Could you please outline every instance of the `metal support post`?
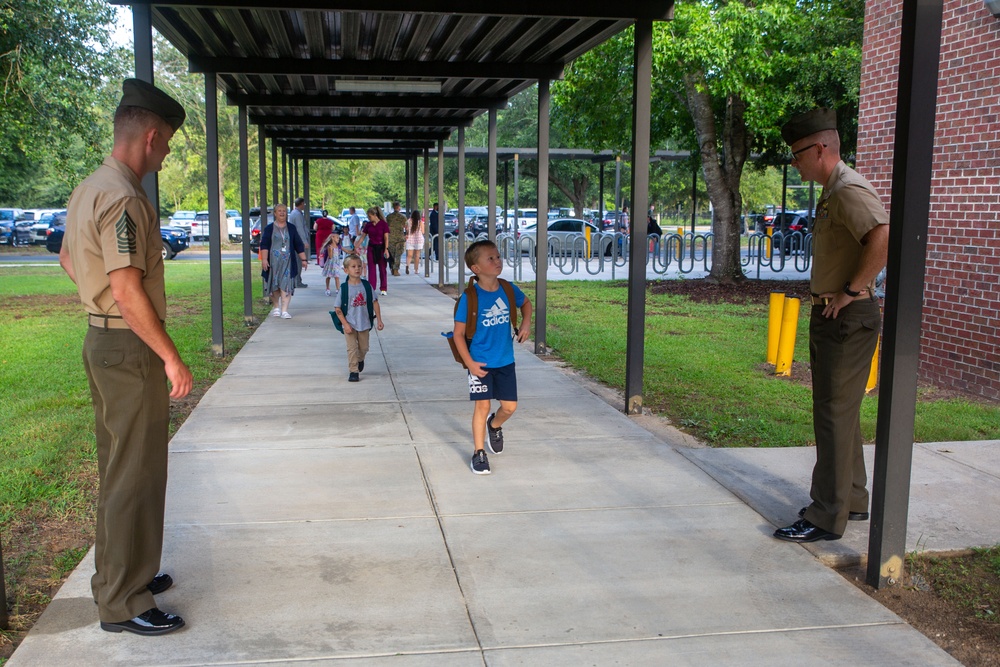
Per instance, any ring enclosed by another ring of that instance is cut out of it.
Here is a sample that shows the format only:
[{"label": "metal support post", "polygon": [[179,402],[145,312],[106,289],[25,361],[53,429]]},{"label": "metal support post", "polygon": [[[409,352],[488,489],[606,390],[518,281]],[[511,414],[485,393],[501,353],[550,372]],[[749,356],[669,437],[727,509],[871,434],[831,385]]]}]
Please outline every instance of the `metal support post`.
[{"label": "metal support post", "polygon": [[[279,186],[277,150],[277,144],[273,137],[271,140],[271,180],[272,190],[271,205],[273,206],[278,202]],[[266,225],[266,215],[260,230]],[[263,131],[263,125],[260,130]]]},{"label": "metal support post", "polygon": [[879,392],[872,502],[866,582],[875,588],[896,582],[903,573],[911,469],[928,222],[943,5],[942,0],[902,0],[895,138],[893,158],[890,228],[882,354],[882,382]]},{"label": "metal support post", "polygon": [[491,241],[496,242],[497,226],[496,210],[497,198],[496,192],[497,186],[497,111],[494,107],[488,110],[488,181],[487,185],[488,197],[488,236]]},{"label": "metal support post", "polygon": [[[132,7],[135,72],[135,78],[153,84],[154,80],[153,47],[152,39],[151,8],[149,4],[137,4]],[[141,180],[143,188],[158,217],[160,213],[158,190],[158,172],[145,174]]]},{"label": "metal support post", "polygon": [[633,415],[642,413],[643,393],[644,337],[647,248],[646,220],[639,214],[648,210],[652,59],[652,19],[639,19],[635,25],[632,148],[632,178],[631,182],[632,210],[630,221],[631,251],[629,257],[629,283],[625,379],[626,413]]},{"label": "metal support post", "polygon": [[458,264],[457,269],[458,285],[461,290],[465,282],[466,268],[464,258],[466,245],[465,192],[466,177],[465,172],[465,144],[464,127],[459,126],[457,130],[457,155],[458,189],[457,197],[458,215],[456,231],[458,242]]},{"label": "metal support post", "polygon": [[542,78],[538,83],[538,156],[537,165],[538,171],[537,190],[538,194],[536,236],[536,279],[535,302],[533,306],[535,333],[534,353],[539,354],[546,354],[547,286],[548,247],[547,234],[548,214],[549,145],[550,129],[549,125],[550,95],[550,81]]},{"label": "metal support post", "polygon": [[256,319],[253,314],[252,291],[252,268],[250,248],[249,196],[250,192],[249,185],[248,129],[246,105],[239,105],[238,110],[239,132],[240,147],[239,152],[241,204],[241,229],[244,294],[244,321],[247,326],[255,325]]},{"label": "metal support post", "polygon": [[221,247],[221,233],[218,128],[217,77],[215,73],[205,73],[205,95],[207,170],[209,225],[209,255],[210,301],[212,328],[212,354],[217,357],[225,356],[223,317]]},{"label": "metal support post", "polygon": [[445,242],[445,212],[447,209],[444,199],[444,144],[443,140],[439,140],[437,153],[438,191],[438,236],[437,240],[438,252],[438,287],[443,287],[445,278],[446,249]]},{"label": "metal support post", "polygon": [[[425,148],[423,154],[423,197],[425,216],[425,238],[424,261],[425,278],[430,278],[430,259],[431,253],[429,227],[429,218],[432,207],[429,197],[429,149]],[[440,215],[439,217],[439,226],[440,224]]]}]

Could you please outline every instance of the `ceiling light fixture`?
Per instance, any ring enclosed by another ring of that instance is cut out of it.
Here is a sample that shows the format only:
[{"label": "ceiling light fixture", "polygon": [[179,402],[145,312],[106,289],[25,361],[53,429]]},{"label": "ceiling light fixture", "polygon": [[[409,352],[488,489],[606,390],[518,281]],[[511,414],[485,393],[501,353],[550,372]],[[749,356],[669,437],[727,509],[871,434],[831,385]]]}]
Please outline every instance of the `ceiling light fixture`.
[{"label": "ceiling light fixture", "polygon": [[363,80],[334,80],[334,88],[335,92],[357,92],[376,93],[380,92],[401,93],[420,93],[441,94],[441,82],[427,81],[401,81],[397,80],[387,81]]}]

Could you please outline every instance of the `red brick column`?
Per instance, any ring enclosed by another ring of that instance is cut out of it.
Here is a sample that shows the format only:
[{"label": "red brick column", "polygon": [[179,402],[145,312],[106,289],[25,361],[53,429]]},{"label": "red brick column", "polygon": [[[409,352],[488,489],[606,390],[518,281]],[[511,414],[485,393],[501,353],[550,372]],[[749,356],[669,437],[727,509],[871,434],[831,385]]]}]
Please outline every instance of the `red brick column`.
[{"label": "red brick column", "polygon": [[[944,7],[936,128],[920,363],[921,378],[932,383],[994,399],[1000,398],[1000,149],[1000,20],[992,17],[981,1],[946,0]],[[867,2],[860,98],[857,168],[879,191],[889,206],[897,77],[900,0]]]}]

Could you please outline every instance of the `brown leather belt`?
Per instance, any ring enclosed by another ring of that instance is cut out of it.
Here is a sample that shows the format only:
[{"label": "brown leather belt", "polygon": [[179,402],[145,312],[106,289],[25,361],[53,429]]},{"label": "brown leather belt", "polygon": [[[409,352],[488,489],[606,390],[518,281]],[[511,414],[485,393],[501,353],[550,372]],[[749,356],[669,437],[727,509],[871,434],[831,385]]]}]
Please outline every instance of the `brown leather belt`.
[{"label": "brown leather belt", "polygon": [[88,321],[90,326],[105,329],[126,330],[131,329],[121,316],[88,314]]}]

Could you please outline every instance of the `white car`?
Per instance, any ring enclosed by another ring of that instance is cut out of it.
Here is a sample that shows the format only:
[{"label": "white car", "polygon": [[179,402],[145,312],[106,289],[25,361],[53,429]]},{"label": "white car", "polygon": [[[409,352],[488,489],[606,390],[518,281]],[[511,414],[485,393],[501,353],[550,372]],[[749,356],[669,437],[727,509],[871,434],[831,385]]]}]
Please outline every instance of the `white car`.
[{"label": "white car", "polygon": [[243,234],[242,225],[242,217],[239,211],[232,209],[226,209],[228,237],[230,241],[236,243],[241,243]]},{"label": "white car", "polygon": [[61,209],[32,209],[30,210],[25,210],[25,215],[29,217],[33,222],[31,229],[31,244],[45,244],[48,236],[48,230],[55,216]]},{"label": "white car", "polygon": [[196,211],[176,211],[169,219],[170,225],[185,229],[190,236],[192,224],[196,217]]}]

